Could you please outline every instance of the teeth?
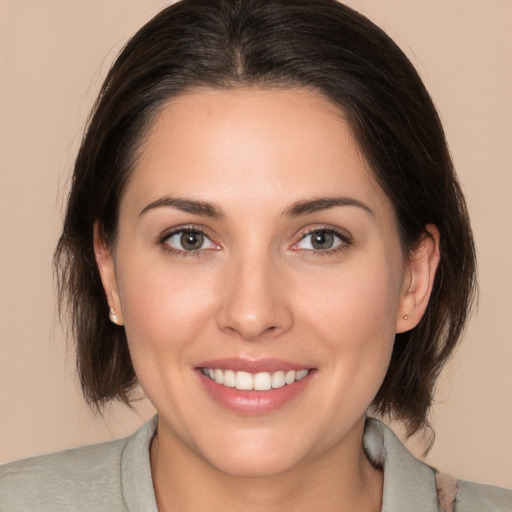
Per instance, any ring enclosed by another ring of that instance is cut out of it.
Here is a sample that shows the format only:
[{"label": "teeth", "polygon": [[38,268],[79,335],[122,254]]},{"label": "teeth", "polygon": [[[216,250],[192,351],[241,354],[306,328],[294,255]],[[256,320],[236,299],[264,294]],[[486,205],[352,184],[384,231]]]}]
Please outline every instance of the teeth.
[{"label": "teeth", "polygon": [[256,390],[262,390],[260,391],[270,390],[272,387],[272,378],[270,373],[265,372],[254,375],[253,380],[253,388]]},{"label": "teeth", "polygon": [[271,380],[271,387],[274,388],[278,388],[282,387],[286,384],[285,379],[285,375],[284,371],[278,371],[273,373]]},{"label": "teeth", "polygon": [[253,382],[253,378],[251,374],[246,372],[244,372],[240,371],[236,373],[236,383],[235,385],[236,389],[241,390],[250,390],[254,389]]},{"label": "teeth", "polygon": [[262,372],[255,374],[241,371],[235,372],[232,370],[225,370],[209,368],[202,368],[201,372],[212,380],[219,384],[229,387],[235,387],[239,390],[250,390],[263,391],[280,388],[286,385],[289,385],[306,377],[309,373],[309,369],[282,371],[277,371],[272,373],[266,372]]},{"label": "teeth", "polygon": [[236,378],[235,374],[236,373],[231,370],[226,370],[224,373],[223,379],[219,380],[223,380],[223,384],[228,387],[235,387],[236,383]]},{"label": "teeth", "polygon": [[223,384],[224,382],[224,373],[222,370],[216,369],[214,372],[214,376],[213,380],[214,380],[220,384]]},{"label": "teeth", "polygon": [[304,369],[302,370],[297,371],[296,376],[296,380],[300,380],[307,376],[310,370]]},{"label": "teeth", "polygon": [[287,372],[285,378],[285,383],[289,385],[290,384],[294,382],[296,378],[296,371],[292,370],[291,370]]}]

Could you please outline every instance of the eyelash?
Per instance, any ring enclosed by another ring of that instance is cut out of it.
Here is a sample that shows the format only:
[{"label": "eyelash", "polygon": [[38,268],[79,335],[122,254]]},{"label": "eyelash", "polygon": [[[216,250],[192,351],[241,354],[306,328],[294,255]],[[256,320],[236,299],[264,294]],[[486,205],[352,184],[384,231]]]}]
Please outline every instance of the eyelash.
[{"label": "eyelash", "polygon": [[[213,241],[211,236],[207,233],[205,229],[198,226],[188,225],[179,227],[165,233],[159,238],[158,243],[163,247],[165,251],[173,255],[184,257],[199,257],[203,256],[208,252],[216,249],[200,249],[187,251],[183,249],[177,249],[169,245],[167,242],[171,237],[186,232],[203,235],[206,238],[213,244],[218,245]],[[305,249],[297,248],[296,250],[304,253],[311,257],[319,255],[324,256],[332,255],[345,250],[352,244],[351,238],[348,234],[339,232],[339,231],[328,226],[317,226],[302,234],[299,240],[293,244],[292,249],[309,236],[318,233],[328,233],[334,235],[341,243],[337,246],[331,249],[319,250]]]},{"label": "eyelash", "polygon": [[347,233],[343,233],[329,226],[316,226],[302,234],[300,240],[293,245],[296,246],[307,237],[316,233],[328,233],[333,235],[340,240],[341,243],[338,246],[331,249],[322,250],[300,249],[296,249],[301,251],[311,257],[320,256],[326,256],[333,255],[348,249],[352,244],[352,239]]},{"label": "eyelash", "polygon": [[213,244],[218,245],[213,241],[211,236],[207,233],[205,229],[201,227],[192,225],[187,225],[176,228],[164,233],[159,239],[158,242],[167,253],[181,257],[201,257],[205,255],[205,253],[216,249],[205,249],[191,250],[177,249],[171,246],[167,243],[169,239],[175,235],[186,233],[201,234]]}]

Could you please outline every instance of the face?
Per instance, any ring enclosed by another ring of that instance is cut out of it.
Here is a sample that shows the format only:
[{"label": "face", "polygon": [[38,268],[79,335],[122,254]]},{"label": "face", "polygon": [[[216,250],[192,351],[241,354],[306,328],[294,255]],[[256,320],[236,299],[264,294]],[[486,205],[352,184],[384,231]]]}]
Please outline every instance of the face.
[{"label": "face", "polygon": [[400,243],[392,204],[374,180],[340,111],[319,95],[304,90],[199,90],[172,100],[159,112],[150,129],[121,202],[117,245],[112,255],[97,241],[96,252],[108,298],[124,325],[138,381],[160,414],[158,435],[160,440],[226,473],[240,475],[271,475],[297,468],[333,452],[360,448],[364,416],[386,373],[396,331],[407,329],[403,315],[413,316],[413,275]]}]

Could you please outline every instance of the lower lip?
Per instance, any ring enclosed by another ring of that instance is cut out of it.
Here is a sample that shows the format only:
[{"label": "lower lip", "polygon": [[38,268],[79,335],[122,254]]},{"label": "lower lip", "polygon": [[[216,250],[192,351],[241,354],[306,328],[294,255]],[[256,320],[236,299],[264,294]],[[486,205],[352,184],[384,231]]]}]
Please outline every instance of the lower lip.
[{"label": "lower lip", "polygon": [[260,415],[269,413],[280,409],[292,401],[305,390],[311,379],[314,372],[312,369],[305,378],[285,386],[265,391],[257,391],[253,390],[249,391],[240,390],[222,385],[207,377],[200,370],[199,369],[197,372],[208,394],[219,404],[226,409],[237,414],[248,415]]}]

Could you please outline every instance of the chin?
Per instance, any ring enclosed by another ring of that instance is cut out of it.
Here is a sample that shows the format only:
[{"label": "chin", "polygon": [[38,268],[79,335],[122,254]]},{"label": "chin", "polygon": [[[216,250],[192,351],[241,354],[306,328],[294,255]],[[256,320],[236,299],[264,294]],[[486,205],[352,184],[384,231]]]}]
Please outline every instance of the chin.
[{"label": "chin", "polygon": [[213,468],[222,473],[235,477],[262,478],[275,476],[286,473],[301,465],[305,456],[304,450],[300,449],[299,445],[294,445],[288,436],[273,436],[269,439],[263,436],[258,439],[257,433],[253,431],[249,436],[241,436],[232,435],[227,439],[217,439],[217,442],[208,446],[199,447],[198,455]]},{"label": "chin", "polygon": [[276,455],[275,451],[273,454],[269,453],[265,454],[260,453],[251,455],[237,456],[226,456],[220,461],[209,461],[212,466],[218,471],[227,475],[240,478],[263,478],[279,476],[292,470],[299,465],[299,461],[288,460]]}]

